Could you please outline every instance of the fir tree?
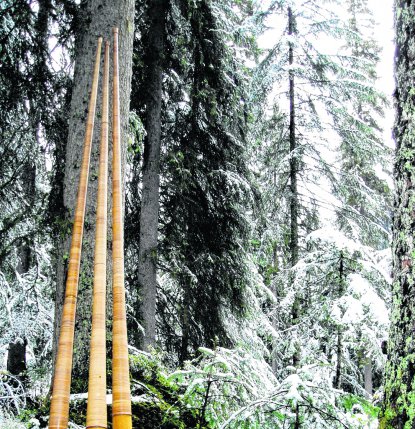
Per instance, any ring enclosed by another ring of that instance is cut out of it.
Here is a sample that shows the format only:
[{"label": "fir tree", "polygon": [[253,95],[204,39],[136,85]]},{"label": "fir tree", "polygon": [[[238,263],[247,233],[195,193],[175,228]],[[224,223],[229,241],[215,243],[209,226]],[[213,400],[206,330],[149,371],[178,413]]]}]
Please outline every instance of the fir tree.
[{"label": "fir tree", "polygon": [[[59,201],[54,200],[55,212],[51,221],[60,227],[60,234],[55,237],[55,252],[56,288],[54,334],[54,357],[56,352],[65,287],[67,257],[70,243],[71,224],[79,178],[80,164],[88,102],[95,50],[98,37],[104,37],[111,41],[113,27],[119,27],[120,35],[119,49],[120,53],[120,107],[122,140],[126,141],[130,95],[131,67],[133,28],[133,4],[129,0],[118,2],[115,8],[112,2],[90,0],[77,6],[75,14],[76,21],[75,42],[75,63],[68,121],[68,132],[66,144],[57,147],[57,154],[64,155],[63,162],[59,162],[55,171],[55,180],[56,196],[60,197]],[[83,388],[89,344],[90,326],[91,321],[90,312],[92,292],[92,267],[97,184],[97,180],[90,180],[89,184],[83,241],[83,261],[80,272],[79,291],[76,326],[77,334],[75,338],[74,364],[75,380],[79,377],[79,388]],[[98,165],[99,120],[96,122],[90,169],[90,179],[96,177]],[[99,97],[97,106],[101,105]],[[98,115],[101,108],[97,108]]]},{"label": "fir tree", "polygon": [[[243,200],[249,204],[250,189],[244,151],[244,105],[239,101],[244,98],[243,89],[244,78],[237,70],[239,63],[233,57],[234,48],[225,43],[236,43],[236,36],[224,37],[221,32],[224,27],[223,17],[227,16],[223,11],[231,5],[224,4],[223,9],[205,2],[192,6],[181,2],[172,2],[168,11],[166,49],[169,54],[166,59],[162,129],[161,199],[160,238],[158,263],[162,273],[159,277],[163,279],[158,301],[162,323],[160,328],[170,347],[177,352],[182,361],[200,344],[214,344],[216,336],[220,344],[230,344],[223,321],[225,308],[243,308],[243,291],[247,273],[244,250],[249,232],[246,219],[239,211]],[[179,317],[171,319],[175,308],[179,311]],[[134,178],[132,182],[136,187],[139,182]],[[245,44],[242,33],[238,39]],[[135,156],[135,162],[140,162],[140,156]],[[180,332],[181,340],[174,337]],[[133,222],[132,213],[127,217]],[[133,167],[134,174],[140,173]]]},{"label": "fir tree", "polygon": [[413,427],[415,423],[414,418],[413,403],[414,391],[413,383],[414,371],[414,346],[413,331],[414,309],[414,289],[413,285],[414,267],[413,259],[414,255],[413,230],[413,200],[414,166],[413,141],[414,123],[412,119],[414,104],[412,95],[415,84],[413,75],[414,61],[410,54],[414,41],[415,35],[413,29],[414,16],[413,11],[414,5],[412,1],[396,1],[396,30],[397,40],[396,63],[396,76],[397,88],[395,93],[397,112],[394,133],[397,144],[395,159],[395,190],[393,237],[393,266],[392,307],[390,337],[387,348],[388,352],[388,360],[386,369],[385,392],[385,397],[380,424],[380,428],[398,428]]}]

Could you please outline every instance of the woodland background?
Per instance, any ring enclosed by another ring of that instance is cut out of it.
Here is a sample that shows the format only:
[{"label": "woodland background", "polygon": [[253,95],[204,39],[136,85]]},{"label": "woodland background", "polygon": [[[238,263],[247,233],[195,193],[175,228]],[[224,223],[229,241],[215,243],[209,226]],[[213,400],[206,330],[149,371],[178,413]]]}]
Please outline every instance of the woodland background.
[{"label": "woodland background", "polygon": [[[135,426],[145,428],[375,428],[381,404],[391,300],[391,240],[393,193],[393,148],[384,133],[385,115],[392,108],[391,97],[381,92],[377,72],[382,50],[374,34],[380,30],[366,0],[325,1],[181,0],[121,0],[115,4],[107,0],[3,0],[0,13],[0,427],[46,427],[50,385],[59,325],[92,66],[97,36],[110,37],[112,26],[120,26],[121,100],[125,182],[125,241],[127,304]],[[84,425],[90,317],[99,126],[97,119],[92,159],[77,318],[73,381],[72,427]],[[111,301],[108,295],[108,357],[111,351]],[[263,48],[264,33],[276,37]]]}]

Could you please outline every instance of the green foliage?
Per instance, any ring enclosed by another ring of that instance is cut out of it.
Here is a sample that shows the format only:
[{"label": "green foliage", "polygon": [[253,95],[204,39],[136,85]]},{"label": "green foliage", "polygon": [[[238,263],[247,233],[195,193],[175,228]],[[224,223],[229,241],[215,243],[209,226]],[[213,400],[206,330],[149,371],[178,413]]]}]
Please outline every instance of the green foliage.
[{"label": "green foliage", "polygon": [[191,427],[196,427],[201,429],[207,427],[204,419],[197,416],[197,412],[193,408],[190,403],[183,398],[181,389],[179,385],[171,381],[159,359],[155,356],[151,356],[144,353],[130,355],[130,361],[132,377],[132,395],[137,398],[133,400],[133,427],[149,428],[172,428],[183,429]]},{"label": "green foliage", "polygon": [[366,399],[355,395],[347,394],[342,397],[342,403],[347,412],[352,412],[355,405],[359,405],[363,409],[364,413],[374,419],[378,418],[380,410],[380,407],[374,405]]},{"label": "green foliage", "polygon": [[[250,230],[246,212],[253,202],[245,149],[245,115],[249,112],[242,100],[246,97],[246,75],[240,71],[243,62],[236,58],[236,34],[226,32],[229,20],[241,19],[232,12],[232,2],[218,5],[205,1],[200,2],[174,1],[169,4],[166,32],[165,82],[163,88],[160,243],[157,255],[161,275],[169,276],[169,280],[162,283],[158,311],[162,314],[159,327],[165,342],[164,347],[173,353],[182,363],[201,344],[212,346],[216,336],[221,345],[230,345],[233,340],[225,328],[223,313],[228,311],[240,318],[245,312],[245,295],[249,280],[247,248]],[[132,176],[129,185],[130,197],[127,201],[126,234],[127,251],[130,255],[131,265],[127,265],[129,283],[134,286],[137,281],[137,267],[133,262],[138,251],[140,196],[139,192],[142,156],[137,153],[132,161]],[[133,78],[137,85],[133,87],[132,106],[140,116],[145,113],[140,94],[146,91],[146,66],[136,65]],[[152,51],[147,45],[149,28],[144,13],[136,24],[144,30],[142,39],[136,42],[135,51],[138,57],[147,58]],[[171,303],[176,300],[174,311],[179,317],[172,315]],[[137,302],[139,297],[134,290],[134,298]]]}]

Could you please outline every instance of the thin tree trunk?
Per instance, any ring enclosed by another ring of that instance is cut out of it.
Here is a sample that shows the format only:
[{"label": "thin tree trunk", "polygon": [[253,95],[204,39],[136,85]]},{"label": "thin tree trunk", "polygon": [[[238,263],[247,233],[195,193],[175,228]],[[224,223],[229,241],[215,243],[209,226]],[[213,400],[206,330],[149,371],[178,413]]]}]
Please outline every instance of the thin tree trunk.
[{"label": "thin tree trunk", "polygon": [[[34,74],[39,77],[47,67],[46,63],[48,26],[51,4],[51,0],[39,0],[39,8],[35,27],[36,35],[36,43],[39,50],[35,57]],[[26,354],[27,338],[16,338],[13,342],[9,343],[7,363],[7,370],[14,375],[19,375],[27,369],[26,364]],[[25,200],[28,201],[30,206],[34,206],[36,191],[36,167],[30,160],[24,165],[22,177]],[[39,88],[43,83],[36,83],[34,90],[33,88],[34,99],[30,100],[30,106],[29,115],[32,132],[36,142],[35,144],[39,144],[39,138],[40,109],[36,108],[38,102],[42,102],[36,97],[43,97],[46,92],[45,88]],[[17,272],[22,275],[28,272],[30,268],[32,256],[31,249],[33,245],[33,241],[29,238],[25,243],[20,246],[18,250],[19,260],[17,266]]]},{"label": "thin tree trunk", "polygon": [[[333,386],[338,389],[341,387],[341,382],[342,360],[342,327],[339,325],[337,328],[337,334],[336,357],[336,371],[333,383]],[[338,297],[339,299],[343,296],[344,292],[344,263],[343,252],[340,252],[339,265],[339,276]]]},{"label": "thin tree trunk", "polygon": [[183,288],[183,299],[181,315],[182,335],[179,354],[179,363],[183,364],[186,359],[188,359],[188,353],[190,337],[190,296],[191,280],[189,276],[183,275],[184,279],[181,283]]},{"label": "thin tree trunk", "polygon": [[341,373],[342,351],[342,340],[341,331],[339,327],[337,330],[337,334],[336,355],[336,369],[335,376],[333,382],[333,386],[338,389],[340,388],[341,384]]},{"label": "thin tree trunk", "polygon": [[[295,94],[295,77],[292,68],[294,61],[294,47],[291,40],[289,46],[289,107],[290,111],[289,126],[290,158],[290,264],[292,269],[297,264],[299,256],[298,219],[299,213],[298,187],[297,183],[298,167],[296,129]],[[291,311],[292,323],[293,327],[299,323],[300,313],[300,301],[296,292]],[[294,17],[290,6],[288,9],[288,35],[293,36],[295,32],[295,26]],[[296,342],[294,352],[292,358],[292,365],[297,368],[300,364],[300,346]],[[301,425],[299,408],[298,403],[295,408],[295,420],[294,429],[299,429]],[[294,287],[295,275],[293,269],[290,274],[291,280],[291,287]]]},{"label": "thin tree trunk", "polygon": [[[291,263],[292,267],[297,264],[299,255],[298,224],[299,206],[297,181],[298,167],[298,160],[296,152],[297,148],[296,131],[295,92],[295,80],[294,73],[290,68],[289,75],[289,94],[290,114],[289,131],[290,153],[290,221],[290,241]],[[294,20],[291,8],[288,8],[289,20],[289,26],[288,33],[290,37],[294,34]],[[292,67],[294,62],[294,50],[293,43],[290,41],[289,48],[289,66]]]},{"label": "thin tree trunk", "polygon": [[[289,76],[289,106],[290,110],[289,129],[290,155],[290,264],[292,269],[297,264],[299,256],[298,221],[299,211],[298,187],[297,183],[298,167],[296,130],[295,93],[295,80],[294,73],[290,67]],[[296,294],[291,312],[292,322],[294,326],[298,324],[299,320],[300,306],[300,301]],[[294,26],[294,19],[291,7],[288,7],[288,35],[293,36],[295,31]],[[299,364],[300,358],[300,351],[297,344],[292,359],[292,363],[296,368]],[[294,47],[292,41],[289,44],[289,66],[291,67],[294,62]],[[291,283],[293,287],[295,276],[293,271],[291,274]]]},{"label": "thin tree trunk", "polygon": [[367,361],[364,367],[364,380],[365,390],[369,396],[370,397],[372,396],[373,392],[373,388],[372,367],[372,360],[369,358],[367,358]]},{"label": "thin tree trunk", "polygon": [[[96,41],[100,35],[107,40],[112,40],[112,27],[118,27],[120,31],[120,93],[121,127],[123,147],[122,166],[125,162],[125,141],[128,123],[132,65],[132,46],[134,30],[134,0],[122,0],[115,2],[108,0],[88,0],[81,7],[76,38],[75,69],[70,110],[68,115],[69,129],[64,164],[65,171],[61,172],[63,180],[63,205],[67,215],[66,221],[60,220],[64,227],[64,233],[68,232],[68,224],[72,221],[78,184],[83,141],[93,65],[95,56]],[[98,159],[98,144],[100,133],[100,124],[97,120],[91,159],[90,178],[85,225],[82,263],[80,277],[75,341],[74,370],[74,378],[81,377],[86,380],[91,320],[93,248],[95,229]],[[65,236],[56,243],[57,253],[57,279],[55,309],[53,355],[55,360],[64,293],[66,273],[66,258],[70,243],[70,236]],[[97,105],[101,107],[101,96],[99,96]],[[98,107],[97,112],[99,118],[101,113]],[[107,259],[110,261],[110,251]],[[111,262],[107,268],[110,270]]]},{"label": "thin tree trunk", "polygon": [[[7,364],[6,365],[7,370],[13,375],[18,376],[27,370],[26,359],[26,353],[27,339],[24,337],[18,337],[8,344]],[[29,202],[29,204],[34,204],[35,189],[36,171],[35,166],[29,162],[24,166],[24,170],[22,175],[24,194],[25,192],[25,200]],[[20,246],[17,251],[19,260],[16,269],[19,274],[22,275],[28,272],[30,268],[32,256],[31,248],[34,244],[30,239]],[[24,381],[25,376],[21,376],[21,381]]]},{"label": "thin tree trunk", "polygon": [[[271,358],[271,365],[273,373],[277,376],[278,366],[280,360],[276,354],[277,342],[276,340],[274,345],[273,343],[273,348]],[[273,248],[273,270],[274,274],[278,272],[279,268],[278,251],[278,247],[277,243],[274,243]],[[277,332],[278,330],[277,317],[278,316],[274,315],[271,321],[273,327]],[[279,298],[278,287],[276,283],[272,290],[272,292],[277,300]]]},{"label": "thin tree trunk", "polygon": [[140,237],[138,279],[142,294],[142,299],[140,311],[144,325],[145,333],[142,343],[144,351],[155,346],[156,332],[157,268],[157,250],[158,232],[160,169],[161,108],[162,102],[162,84],[166,5],[165,0],[151,0],[148,11],[150,23],[148,54],[147,92],[146,96],[147,100],[146,129],[147,133],[145,140],[142,187],[142,197],[140,219]]}]

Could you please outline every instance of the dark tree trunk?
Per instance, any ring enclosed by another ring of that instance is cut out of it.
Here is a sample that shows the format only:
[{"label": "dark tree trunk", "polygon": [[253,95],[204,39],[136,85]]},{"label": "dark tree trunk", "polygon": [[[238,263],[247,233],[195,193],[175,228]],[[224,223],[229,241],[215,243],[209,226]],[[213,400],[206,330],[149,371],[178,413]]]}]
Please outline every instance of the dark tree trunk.
[{"label": "dark tree trunk", "polygon": [[[14,341],[10,342],[8,346],[7,363],[6,369],[12,374],[19,377],[22,382],[25,378],[23,373],[27,370],[26,361],[26,354],[27,338],[14,338]],[[31,258],[31,243],[26,243],[20,246],[18,250],[19,259],[17,267],[17,272],[22,275],[28,272],[30,268]],[[26,176],[26,171],[34,171],[34,166],[26,165],[23,176]],[[32,180],[25,181],[25,184],[31,185],[33,182],[33,189],[34,187],[34,176]],[[28,198],[29,202],[33,195],[32,193]]]},{"label": "dark tree trunk", "polygon": [[[290,68],[289,75],[289,108],[290,110],[289,125],[290,161],[290,252],[290,262],[291,268],[297,264],[299,256],[298,221],[299,211],[298,188],[297,184],[298,164],[296,129],[295,94],[295,81],[294,72]],[[297,325],[299,321],[300,305],[299,299],[296,294],[291,312],[292,324]],[[288,9],[288,35],[293,36],[295,32],[295,26],[294,17],[290,6]],[[297,344],[292,359],[292,363],[296,368],[299,364],[300,358],[300,352]],[[294,47],[292,41],[289,44],[289,65],[292,66],[294,62]],[[295,277],[293,271],[291,274],[291,283],[293,286]]]},{"label": "dark tree trunk", "polygon": [[[65,155],[64,171],[56,173],[63,179],[63,209],[67,217],[58,221],[64,226],[63,237],[56,243],[57,257],[56,263],[57,271],[57,279],[53,344],[53,356],[55,361],[66,278],[66,256],[69,250],[70,240],[68,233],[73,217],[78,186],[89,95],[92,83],[92,73],[98,36],[112,42],[112,27],[119,27],[120,100],[121,132],[121,145],[123,149],[122,163],[123,167],[125,163],[126,136],[128,124],[132,66],[132,48],[134,29],[134,0],[122,0],[115,2],[108,0],[89,0],[82,4],[79,14],[76,42],[74,84],[73,82],[71,103],[68,118],[69,129]],[[87,202],[78,298],[74,358],[74,378],[82,377],[86,380],[91,319],[93,251],[95,230],[94,225],[96,206],[99,137],[100,133],[100,120],[95,120],[94,138],[91,159]],[[97,101],[97,119],[101,111],[101,94]],[[112,257],[109,251],[108,260]],[[102,88],[100,82],[99,95]]]},{"label": "dark tree trunk", "polygon": [[[291,264],[292,267],[297,264],[299,256],[298,223],[299,208],[297,180],[298,168],[296,129],[295,95],[295,80],[294,73],[290,68],[289,75],[289,96],[290,114],[289,131],[290,153],[290,242]],[[288,8],[288,33],[291,37],[294,33],[294,19],[291,8]],[[290,67],[293,66],[294,60],[294,50],[293,43],[290,42],[289,47],[289,63]]]},{"label": "dark tree trunk", "polygon": [[[333,386],[338,389],[341,387],[342,357],[342,327],[339,325],[337,328],[337,333],[336,356],[336,371],[335,376],[333,382]],[[339,277],[338,296],[338,300],[342,297],[344,293],[344,261],[343,252],[340,252],[339,265]]]},{"label": "dark tree trunk", "polygon": [[27,339],[18,338],[13,342],[9,344],[7,358],[7,369],[12,375],[19,376],[27,370],[26,361],[26,353]]},{"label": "dark tree trunk", "polygon": [[391,324],[390,337],[388,344],[388,359],[386,368],[385,395],[380,423],[380,429],[403,429],[415,427],[415,338],[414,334],[415,314],[415,243],[414,239],[415,223],[415,154],[414,150],[415,132],[415,99],[414,95],[415,85],[415,57],[414,53],[415,39],[415,0],[396,0],[396,29],[397,33],[396,70],[397,89],[395,94],[396,98],[397,115],[394,132],[397,145],[395,164],[395,200],[393,230],[393,275]]},{"label": "dark tree trunk", "polygon": [[181,283],[183,288],[183,297],[182,310],[180,315],[181,319],[182,331],[182,336],[180,345],[179,356],[179,363],[182,364],[188,359],[189,355],[190,328],[190,297],[191,289],[190,291],[191,284],[191,280],[188,276],[184,276],[183,275],[184,279]]},{"label": "dark tree trunk", "polygon": [[[191,128],[189,136],[182,146],[182,150],[185,155],[184,164],[190,171],[192,165],[185,165],[190,162],[189,157],[185,154],[190,151],[191,144],[199,138],[198,133],[199,129],[198,120],[200,114],[201,106],[199,93],[203,87],[202,81],[204,77],[202,66],[203,56],[202,50],[200,42],[202,22],[199,14],[204,5],[201,3],[198,8],[194,9],[190,20],[192,31],[193,54],[192,52],[194,66],[192,78],[191,115],[190,122]],[[195,310],[191,308],[192,296],[192,281],[191,276],[185,273],[181,277],[180,282],[183,292],[183,296],[180,315],[182,334],[179,352],[179,362],[182,364],[188,357],[192,334],[194,334],[191,324],[191,313]],[[194,203],[190,198],[186,205],[186,219],[185,224],[187,225],[186,232],[188,237],[196,236],[196,227],[194,217]],[[185,264],[191,273],[194,257],[190,246],[186,244],[183,252]]]},{"label": "dark tree trunk", "polygon": [[[50,0],[40,0],[38,13],[35,27],[38,51],[35,56],[35,61],[33,73],[35,83],[32,91],[33,99],[29,101],[30,107],[29,114],[31,130],[35,143],[39,148],[41,143],[39,139],[39,126],[41,118],[41,109],[37,108],[37,102],[41,106],[47,92],[43,87],[42,75],[47,68],[46,58],[47,48],[48,24],[51,7]],[[26,356],[27,338],[17,338],[8,345],[7,370],[12,374],[18,376],[25,372],[27,368],[26,363]],[[22,186],[26,201],[28,202],[29,210],[34,206],[36,195],[36,168],[32,160],[28,160],[23,167],[22,178]],[[18,258],[17,271],[21,276],[30,270],[32,263],[32,248],[34,244],[32,239],[29,237],[18,247]]]},{"label": "dark tree trunk", "polygon": [[155,346],[156,322],[157,276],[157,252],[158,232],[160,169],[161,108],[162,102],[162,84],[166,10],[166,2],[162,0],[151,0],[148,11],[150,24],[147,52],[147,67],[146,83],[147,87],[146,100],[147,111],[146,116],[146,136],[144,144],[144,154],[142,188],[142,197],[140,217],[140,232],[138,270],[138,280],[142,293],[142,299],[140,309],[145,331],[142,346],[145,351]]}]

